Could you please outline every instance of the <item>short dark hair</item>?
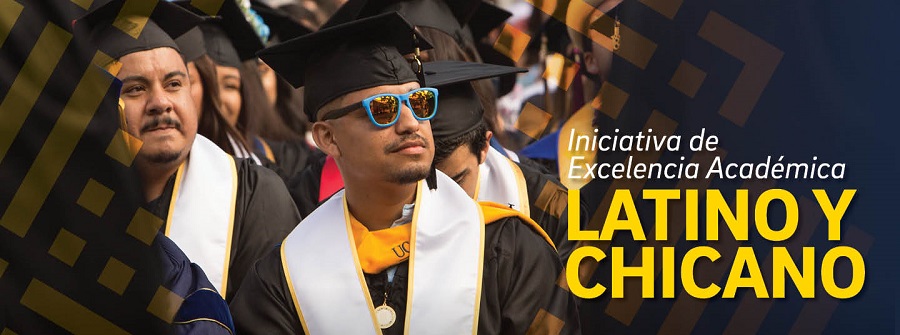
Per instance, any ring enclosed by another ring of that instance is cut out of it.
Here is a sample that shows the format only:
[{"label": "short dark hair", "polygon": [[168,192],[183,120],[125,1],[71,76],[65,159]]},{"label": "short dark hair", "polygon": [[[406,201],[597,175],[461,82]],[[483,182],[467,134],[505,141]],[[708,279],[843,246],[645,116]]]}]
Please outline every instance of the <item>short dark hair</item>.
[{"label": "short dark hair", "polygon": [[435,148],[434,165],[438,164],[447,159],[453,151],[463,145],[468,145],[471,153],[480,159],[480,152],[488,145],[486,133],[489,130],[486,124],[482,119],[474,129],[455,137],[451,138],[435,139]]}]

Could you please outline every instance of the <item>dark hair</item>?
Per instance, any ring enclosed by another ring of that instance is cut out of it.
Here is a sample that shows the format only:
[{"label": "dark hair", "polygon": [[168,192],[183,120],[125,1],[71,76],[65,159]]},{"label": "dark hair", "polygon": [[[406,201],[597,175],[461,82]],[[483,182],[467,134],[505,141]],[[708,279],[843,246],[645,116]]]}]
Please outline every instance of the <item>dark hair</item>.
[{"label": "dark hair", "polygon": [[434,165],[438,164],[447,159],[453,151],[463,145],[468,145],[471,153],[480,159],[480,152],[488,145],[486,134],[488,130],[487,125],[482,121],[472,130],[455,137],[451,138],[435,139],[435,146]]},{"label": "dark hair", "polygon": [[303,110],[303,102],[302,93],[290,85],[287,81],[276,75],[276,100],[274,108],[281,120],[293,133],[302,135],[305,134],[309,127],[309,122]]},{"label": "dark hair", "polygon": [[262,84],[256,59],[244,61],[239,69],[241,76],[241,91],[242,101],[240,114],[237,121],[237,127],[244,135],[250,141],[257,136],[268,139],[279,141],[295,140],[301,138],[299,134],[295,133],[282,122],[270,104]]},{"label": "dark hair", "polygon": [[204,87],[200,115],[198,122],[198,133],[209,139],[226,152],[235,156],[234,150],[227,136],[230,135],[236,144],[244,150],[250,152],[247,142],[243,135],[226,121],[220,109],[221,104],[217,79],[216,67],[209,55],[204,55],[194,61],[200,81]]},{"label": "dark hair", "polygon": [[[431,42],[433,49],[428,51],[429,57],[429,61],[442,61],[447,60],[473,62],[482,62],[477,50],[475,46],[471,43],[463,42],[461,46],[453,37],[438,29],[429,27],[420,26],[416,28],[422,33],[422,35]],[[484,109],[483,119],[487,126],[497,137],[502,132],[498,132],[496,103],[497,97],[496,88],[490,79],[473,81],[472,85],[477,94]]]}]

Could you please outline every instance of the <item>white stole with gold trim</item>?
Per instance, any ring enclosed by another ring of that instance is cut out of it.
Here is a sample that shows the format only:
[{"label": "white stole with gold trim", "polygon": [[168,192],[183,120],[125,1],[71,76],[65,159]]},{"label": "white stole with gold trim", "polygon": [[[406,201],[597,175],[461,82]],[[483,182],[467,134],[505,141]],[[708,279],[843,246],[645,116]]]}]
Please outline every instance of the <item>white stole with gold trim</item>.
[{"label": "white stole with gold trim", "polygon": [[[484,223],[480,209],[474,201],[446,175],[438,172],[437,190],[429,190],[424,181],[418,183],[412,226],[406,317],[405,334],[476,334],[481,294],[481,274],[483,266]],[[302,221],[286,238],[281,249],[284,272],[305,333],[309,335],[334,334],[382,334],[375,319],[373,303],[358,261],[343,190],[337,193]]]},{"label": "white stole with gold trim", "polygon": [[235,204],[237,193],[237,173],[234,159],[209,140],[198,134],[193,143],[189,157],[178,170],[167,222],[166,235],[176,243],[192,262],[198,264],[221,295],[226,294]]},{"label": "white stole with gold trim", "polygon": [[527,186],[523,175],[519,167],[512,161],[504,156],[493,147],[489,147],[485,161],[480,167],[478,184],[475,198],[479,201],[490,201],[510,206],[528,216],[530,216],[530,209]]}]

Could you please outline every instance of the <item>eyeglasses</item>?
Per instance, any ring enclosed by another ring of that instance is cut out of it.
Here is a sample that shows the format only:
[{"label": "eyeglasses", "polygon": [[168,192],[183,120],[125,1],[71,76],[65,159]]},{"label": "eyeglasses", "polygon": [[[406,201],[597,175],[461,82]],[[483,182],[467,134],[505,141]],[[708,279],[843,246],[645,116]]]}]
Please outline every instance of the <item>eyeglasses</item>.
[{"label": "eyeglasses", "polygon": [[438,90],[434,88],[420,88],[404,94],[380,94],[369,97],[357,103],[325,113],[323,120],[329,120],[342,117],[356,110],[361,107],[365,109],[372,123],[379,127],[389,127],[397,122],[402,109],[401,103],[405,103],[413,113],[413,116],[420,121],[426,121],[431,119],[436,115],[438,100]]}]

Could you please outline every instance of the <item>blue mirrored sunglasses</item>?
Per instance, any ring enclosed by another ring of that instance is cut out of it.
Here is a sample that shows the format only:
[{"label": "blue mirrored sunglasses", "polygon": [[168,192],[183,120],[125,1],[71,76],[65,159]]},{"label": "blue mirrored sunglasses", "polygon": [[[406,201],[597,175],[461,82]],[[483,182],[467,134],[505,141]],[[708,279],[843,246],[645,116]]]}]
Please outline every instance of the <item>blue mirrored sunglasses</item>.
[{"label": "blue mirrored sunglasses", "polygon": [[352,104],[348,106],[331,111],[325,114],[322,120],[328,120],[340,118],[360,108],[364,108],[372,123],[379,127],[389,127],[397,122],[402,109],[402,103],[409,107],[416,119],[420,121],[426,121],[432,119],[435,115],[437,111],[438,101],[438,90],[434,88],[420,88],[411,91],[405,94],[378,94],[367,98],[358,103]]}]

